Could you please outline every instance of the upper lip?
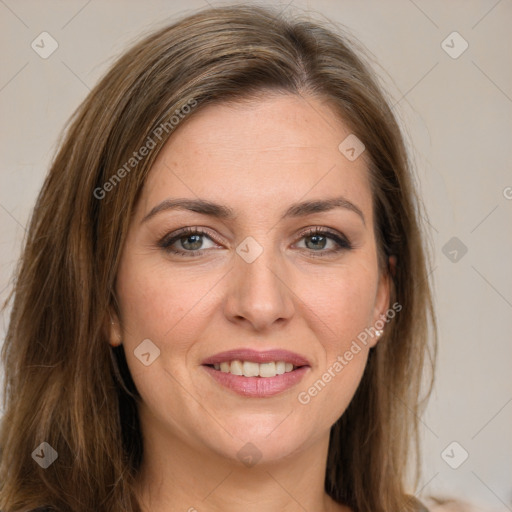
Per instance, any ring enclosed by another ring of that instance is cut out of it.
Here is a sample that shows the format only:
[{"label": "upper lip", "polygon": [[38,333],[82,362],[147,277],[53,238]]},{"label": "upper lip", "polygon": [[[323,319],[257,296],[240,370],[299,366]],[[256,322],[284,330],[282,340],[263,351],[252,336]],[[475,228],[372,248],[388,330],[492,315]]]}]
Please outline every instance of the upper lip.
[{"label": "upper lip", "polygon": [[247,361],[259,363],[274,362],[282,361],[291,363],[295,366],[310,366],[309,361],[304,357],[296,353],[285,350],[277,349],[262,351],[258,351],[251,349],[245,349],[241,348],[218,353],[209,357],[202,362],[203,365],[211,365],[236,360]]}]

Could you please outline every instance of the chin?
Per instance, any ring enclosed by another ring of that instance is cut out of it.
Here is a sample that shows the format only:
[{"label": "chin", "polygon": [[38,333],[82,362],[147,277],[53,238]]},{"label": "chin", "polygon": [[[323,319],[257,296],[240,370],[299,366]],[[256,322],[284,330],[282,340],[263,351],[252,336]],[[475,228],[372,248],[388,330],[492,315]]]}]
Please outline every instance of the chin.
[{"label": "chin", "polygon": [[291,427],[295,425],[285,425],[287,421],[286,414],[279,418],[273,418],[273,421],[263,421],[259,424],[254,421],[240,423],[226,430],[234,437],[230,437],[225,432],[221,439],[213,448],[223,457],[237,460],[244,463],[245,457],[256,460],[258,464],[279,462],[283,458],[290,456],[305,446],[308,440],[303,426],[299,429]]}]

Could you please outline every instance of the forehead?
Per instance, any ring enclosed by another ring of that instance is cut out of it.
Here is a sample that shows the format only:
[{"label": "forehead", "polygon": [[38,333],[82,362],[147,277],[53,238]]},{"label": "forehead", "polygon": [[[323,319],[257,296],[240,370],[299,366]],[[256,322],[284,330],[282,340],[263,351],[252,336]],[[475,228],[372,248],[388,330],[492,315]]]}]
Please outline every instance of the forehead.
[{"label": "forehead", "polygon": [[179,127],[164,146],[149,173],[141,199],[142,210],[146,211],[156,203],[171,197],[200,197],[231,205],[235,209],[243,210],[243,207],[271,209],[300,200],[324,198],[341,194],[358,203],[362,210],[371,208],[371,194],[365,153],[352,162],[337,147],[351,134],[350,130],[326,104],[315,98],[283,94],[232,104],[215,104],[207,106],[196,112]]}]

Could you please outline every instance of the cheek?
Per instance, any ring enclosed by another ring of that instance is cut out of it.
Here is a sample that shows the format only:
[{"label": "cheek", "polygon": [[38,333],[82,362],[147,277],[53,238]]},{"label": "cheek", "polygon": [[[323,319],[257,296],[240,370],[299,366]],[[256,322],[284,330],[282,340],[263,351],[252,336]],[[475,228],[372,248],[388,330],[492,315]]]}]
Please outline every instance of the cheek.
[{"label": "cheek", "polygon": [[361,380],[367,360],[368,350],[364,348],[349,361],[344,360],[340,355],[341,360],[336,360],[325,367],[312,380],[308,387],[299,390],[297,400],[304,416],[322,428],[331,427],[344,413],[352,400]]},{"label": "cheek", "polygon": [[[164,261],[156,263],[146,256],[135,254],[124,259],[118,273],[117,289],[120,306],[122,312],[123,344],[129,370],[139,392],[152,411],[162,411],[163,402],[169,411],[182,410],[187,406],[188,393],[182,396],[181,385],[188,380],[187,369],[184,363],[199,335],[207,329],[207,319],[205,312],[210,295],[214,290],[218,277],[205,273],[201,276],[191,276],[190,272],[178,272]],[[161,352],[151,365],[146,366],[136,357],[135,352],[141,343],[148,338]],[[165,421],[175,422],[164,411]]]},{"label": "cheek", "polygon": [[371,323],[375,299],[377,272],[371,262],[361,261],[357,263],[341,268],[327,276],[316,275],[301,295],[307,307],[303,311],[309,311],[310,324],[315,326],[315,338],[322,344],[322,356],[319,360],[319,366],[309,380],[299,391],[297,398],[302,407],[314,411],[323,422],[332,424],[343,414],[353,397],[362,377],[370,348],[357,338]]},{"label": "cheek", "polygon": [[374,283],[370,275],[364,278],[365,272],[354,272],[352,267],[351,272],[340,273],[338,280],[325,283],[324,294],[312,289],[308,304],[311,308],[310,318],[316,315],[316,338],[321,343],[322,355],[319,359],[319,364],[308,380],[298,391],[297,399],[308,415],[316,418],[316,423],[329,426],[335,423],[345,411],[357,390],[367,362],[369,347],[356,338],[367,328],[373,311]]},{"label": "cheek", "polygon": [[[181,382],[188,380],[186,362],[191,350],[201,333],[207,330],[207,316],[205,312],[208,302],[209,294],[214,290],[217,279],[207,274],[192,279],[189,272],[177,272],[164,263],[152,264],[142,258],[126,259],[119,271],[118,286],[117,290],[122,313],[123,343],[129,370],[137,388],[146,401],[151,402],[155,388],[168,389],[179,388],[174,378],[170,378],[168,374],[175,376]],[[159,355],[149,366],[145,366],[135,355],[141,351],[136,349],[148,338],[159,349]]]},{"label": "cheek", "polygon": [[194,326],[201,318],[201,306],[202,300],[215,285],[215,280],[212,275],[192,276],[188,273],[172,270],[169,265],[163,264],[152,265],[140,258],[126,261],[119,270],[118,285],[118,294],[123,315],[123,326],[127,336],[127,342],[131,344],[146,338],[154,339],[156,343],[165,344],[169,338],[183,340],[177,333],[190,333],[194,331]]},{"label": "cheek", "polygon": [[377,272],[373,270],[373,266],[362,262],[355,265],[348,265],[341,268],[337,271],[315,276],[304,283],[303,291],[300,295],[306,306],[305,311],[310,310],[309,316],[317,329],[317,339],[322,341],[327,358],[326,363],[330,361],[337,355],[346,351],[353,341],[366,328],[370,326],[374,308],[376,289]]}]

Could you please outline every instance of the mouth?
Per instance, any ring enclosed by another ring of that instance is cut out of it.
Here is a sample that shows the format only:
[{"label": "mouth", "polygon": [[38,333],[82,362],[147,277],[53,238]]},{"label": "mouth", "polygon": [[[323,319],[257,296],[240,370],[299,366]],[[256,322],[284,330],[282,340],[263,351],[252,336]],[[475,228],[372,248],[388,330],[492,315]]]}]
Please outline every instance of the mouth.
[{"label": "mouth", "polygon": [[288,351],[276,350],[261,352],[250,350],[241,349],[217,354],[203,361],[202,367],[209,373],[218,384],[240,395],[248,397],[267,397],[275,395],[293,387],[301,380],[310,368],[309,360],[297,354]]},{"label": "mouth", "polygon": [[223,373],[229,373],[232,375],[248,377],[270,378],[289,373],[303,367],[304,366],[297,366],[290,362],[282,361],[274,361],[263,363],[259,363],[252,361],[231,360],[213,364],[207,366]]}]

